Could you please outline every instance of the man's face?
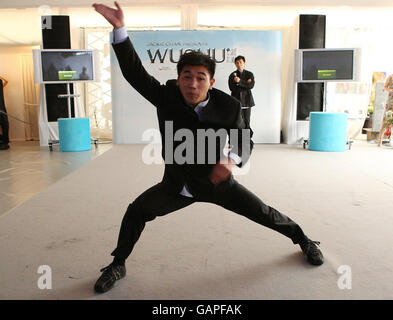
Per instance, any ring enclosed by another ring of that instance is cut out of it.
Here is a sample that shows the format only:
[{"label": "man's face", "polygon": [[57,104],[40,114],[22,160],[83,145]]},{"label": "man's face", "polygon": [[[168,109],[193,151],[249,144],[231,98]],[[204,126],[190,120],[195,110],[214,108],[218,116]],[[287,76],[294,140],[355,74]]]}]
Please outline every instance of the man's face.
[{"label": "man's face", "polygon": [[245,67],[245,63],[243,59],[239,59],[235,61],[235,63],[237,70],[239,70],[241,72],[243,71]]},{"label": "man's face", "polygon": [[177,83],[184,98],[186,102],[195,107],[199,103],[206,100],[208,91],[211,89],[216,79],[210,77],[210,75],[206,67],[202,66],[191,66],[187,65],[183,67],[183,68],[179,76],[178,75]]}]

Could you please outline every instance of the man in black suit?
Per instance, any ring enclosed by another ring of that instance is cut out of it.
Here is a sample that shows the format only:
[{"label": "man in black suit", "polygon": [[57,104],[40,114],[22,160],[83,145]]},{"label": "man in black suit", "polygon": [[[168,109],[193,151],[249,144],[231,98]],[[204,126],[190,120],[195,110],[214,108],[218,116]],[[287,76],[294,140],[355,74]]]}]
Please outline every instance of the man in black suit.
[{"label": "man in black suit", "polygon": [[8,80],[1,76],[0,77],[0,130],[0,150],[5,150],[9,149],[9,123],[7,113],[5,106],[4,97],[4,93],[3,88],[8,84]]},{"label": "man in black suit", "polygon": [[[132,87],[156,107],[162,142],[162,155],[165,161],[165,171],[162,181],[145,191],[130,204],[122,220],[117,246],[111,254],[114,258],[112,263],[101,270],[102,274],[94,286],[96,292],[101,293],[110,290],[116,281],[126,275],[125,261],[131,253],[147,222],[196,202],[207,202],[216,204],[279,232],[291,239],[294,244],[299,244],[310,264],[319,265],[323,263],[323,257],[315,242],[306,237],[299,225],[273,208],[268,206],[233,178],[232,169],[235,165],[242,166],[249,158],[253,144],[251,139],[252,131],[241,115],[241,106],[238,100],[213,87],[214,82],[215,62],[207,55],[194,51],[183,54],[177,65],[178,78],[176,82],[168,81],[164,86],[146,72],[126,32],[123,13],[116,1],[117,10],[100,4],[93,4],[95,10],[104,16],[114,27],[113,35],[114,39],[113,47],[123,75]],[[200,132],[213,132],[218,134],[215,138],[217,143],[212,148],[206,141],[202,150],[197,142]],[[192,132],[192,142],[174,139],[173,132]],[[226,156],[223,151],[227,134],[233,147]],[[186,144],[187,162],[175,151]],[[168,127],[173,131],[168,135]]]},{"label": "man in black suit", "polygon": [[242,106],[242,112],[245,120],[250,124],[251,107],[255,106],[253,96],[251,90],[254,86],[255,82],[253,73],[245,69],[245,57],[240,55],[235,58],[235,63],[237,70],[231,73],[228,79],[228,83],[231,93],[231,95],[240,101]]}]

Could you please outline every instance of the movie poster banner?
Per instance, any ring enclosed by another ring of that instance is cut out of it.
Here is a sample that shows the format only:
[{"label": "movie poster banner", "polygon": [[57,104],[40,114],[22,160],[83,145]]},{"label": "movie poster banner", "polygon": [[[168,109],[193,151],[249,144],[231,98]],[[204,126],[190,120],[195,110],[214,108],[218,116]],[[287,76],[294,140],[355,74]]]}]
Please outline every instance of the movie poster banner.
[{"label": "movie poster banner", "polygon": [[[235,69],[234,60],[236,56],[243,55],[246,60],[246,69],[254,73],[255,85],[252,91],[256,105],[252,108],[251,117],[251,126],[254,132],[254,143],[280,143],[281,105],[281,31],[258,31],[228,30],[224,31],[150,31],[128,32],[130,38],[147,71],[164,85],[168,79],[177,79],[176,65],[181,54],[189,50],[199,50],[209,55],[217,62],[214,87],[230,94],[228,83],[228,77]],[[113,50],[111,50],[113,141],[119,144],[124,144],[160,142],[159,137],[157,116],[155,108],[129,85],[123,77]]]}]

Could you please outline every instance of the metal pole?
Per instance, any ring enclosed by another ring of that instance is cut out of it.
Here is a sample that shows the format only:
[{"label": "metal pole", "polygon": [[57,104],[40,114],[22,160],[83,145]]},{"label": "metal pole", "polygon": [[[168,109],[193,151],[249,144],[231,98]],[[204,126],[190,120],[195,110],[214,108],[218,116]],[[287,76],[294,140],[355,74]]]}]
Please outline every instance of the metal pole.
[{"label": "metal pole", "polygon": [[67,83],[67,96],[68,112],[68,117],[71,118],[71,102],[70,89],[70,85],[71,84]]},{"label": "metal pole", "polygon": [[324,81],[324,85],[323,100],[323,112],[326,112],[327,99],[326,95],[327,97],[327,81]]}]

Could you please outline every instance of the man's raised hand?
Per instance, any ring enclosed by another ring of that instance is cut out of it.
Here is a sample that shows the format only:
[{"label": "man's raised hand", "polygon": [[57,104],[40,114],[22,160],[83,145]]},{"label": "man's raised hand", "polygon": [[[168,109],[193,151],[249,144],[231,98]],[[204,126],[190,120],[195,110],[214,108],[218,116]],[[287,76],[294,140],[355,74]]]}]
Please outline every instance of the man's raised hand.
[{"label": "man's raised hand", "polygon": [[102,4],[95,4],[95,3],[92,5],[98,13],[99,13],[116,29],[120,28],[124,26],[124,17],[123,12],[118,3],[115,1],[114,3],[117,8],[118,9],[114,9]]}]

